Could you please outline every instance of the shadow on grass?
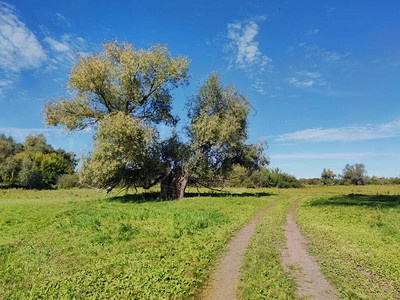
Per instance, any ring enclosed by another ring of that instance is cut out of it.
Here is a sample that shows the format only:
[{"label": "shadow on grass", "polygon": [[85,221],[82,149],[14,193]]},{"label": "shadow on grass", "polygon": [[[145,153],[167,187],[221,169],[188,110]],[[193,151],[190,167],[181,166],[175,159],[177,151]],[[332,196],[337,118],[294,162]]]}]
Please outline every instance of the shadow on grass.
[{"label": "shadow on grass", "polygon": [[337,206],[363,206],[383,208],[394,208],[400,206],[400,195],[375,195],[353,194],[338,196],[326,199],[319,199],[312,202],[309,206],[322,206],[326,205]]},{"label": "shadow on grass", "polygon": [[[129,203],[138,203],[151,202],[172,201],[176,201],[171,199],[162,199],[159,192],[150,192],[148,193],[143,193],[131,194],[120,196],[115,196],[108,199],[108,201],[112,202]],[[189,192],[185,194],[185,198],[202,197],[214,197],[218,198],[227,197],[263,197],[275,195],[272,193],[267,193],[263,192],[257,193],[241,193],[219,192],[207,192],[199,193]]]}]

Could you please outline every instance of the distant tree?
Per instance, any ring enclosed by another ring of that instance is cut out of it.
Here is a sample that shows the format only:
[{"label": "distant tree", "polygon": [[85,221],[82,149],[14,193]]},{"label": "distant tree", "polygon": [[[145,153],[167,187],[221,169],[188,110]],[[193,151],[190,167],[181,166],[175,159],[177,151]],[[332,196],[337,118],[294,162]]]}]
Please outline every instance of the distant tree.
[{"label": "distant tree", "polygon": [[352,165],[346,164],[345,168],[343,169],[343,173],[341,177],[341,181],[344,183],[342,184],[364,185],[365,184],[366,176],[366,172],[364,164],[356,164]]},{"label": "distant tree", "polygon": [[283,172],[278,168],[271,169],[263,167],[258,170],[251,173],[247,171],[244,167],[239,166],[235,166],[229,178],[228,185],[234,187],[260,188],[267,187],[290,188],[298,188],[303,187],[303,184],[293,176]]},{"label": "distant tree", "polygon": [[36,136],[29,135],[22,144],[16,143],[11,137],[7,138],[4,135],[0,135],[0,178],[3,185],[7,187],[42,188],[48,188],[56,183],[57,177],[63,174],[69,174],[73,173],[77,162],[75,156],[72,152],[67,152],[62,149],[55,150],[51,145],[47,144],[44,136],[40,134]]},{"label": "distant tree", "polygon": [[41,188],[42,186],[42,175],[38,168],[32,161],[29,156],[24,156],[22,160],[20,173],[19,171],[18,176],[18,177],[17,181],[19,185],[20,186],[27,189],[34,189]]},{"label": "distant tree", "polygon": [[13,139],[12,137],[7,137],[3,134],[0,134],[0,163],[3,163],[7,158],[16,154],[22,151],[22,144],[16,143]]},{"label": "distant tree", "polygon": [[41,153],[45,154],[54,152],[54,148],[46,143],[46,139],[43,134],[39,134],[35,136],[33,135],[28,135],[23,143],[23,148],[25,152],[30,153]]},{"label": "distant tree", "polygon": [[321,180],[324,185],[332,185],[336,176],[330,169],[326,169],[324,168],[321,174]]},{"label": "distant tree", "polygon": [[41,174],[42,180],[42,185],[45,187],[49,187],[55,184],[59,176],[63,174],[72,174],[74,171],[74,164],[69,161],[55,152],[51,153],[34,153],[29,156]]}]

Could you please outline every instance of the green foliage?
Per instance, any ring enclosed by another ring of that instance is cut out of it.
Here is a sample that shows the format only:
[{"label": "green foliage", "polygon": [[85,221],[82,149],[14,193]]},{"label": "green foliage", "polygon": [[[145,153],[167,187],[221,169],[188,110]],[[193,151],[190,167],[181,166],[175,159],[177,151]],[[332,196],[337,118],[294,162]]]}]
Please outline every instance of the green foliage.
[{"label": "green foliage", "polygon": [[321,180],[324,185],[332,185],[336,176],[330,169],[326,169],[324,168],[321,174]]},{"label": "green foliage", "polygon": [[223,179],[227,177],[232,170],[234,165],[238,164],[243,166],[250,170],[256,170],[269,162],[263,154],[264,145],[259,145],[245,144],[247,137],[247,117],[250,110],[250,106],[248,100],[235,89],[233,85],[226,87],[223,85],[222,80],[217,74],[213,73],[209,77],[204,83],[202,83],[197,94],[193,96],[188,104],[190,124],[188,128],[188,132],[190,139],[190,147],[193,154],[187,164],[187,168],[191,177],[197,180],[205,182],[214,182],[218,179]]},{"label": "green foliage", "polygon": [[55,184],[58,176],[65,174],[73,173],[76,165],[75,155],[71,152],[68,153],[61,149],[54,150],[52,146],[47,144],[43,135],[40,134],[37,136],[28,135],[23,144],[15,143],[12,138],[5,138],[5,136],[0,136],[0,156],[3,160],[0,165],[0,176],[3,186],[10,187],[37,188],[50,188]]},{"label": "green foliage", "polygon": [[85,162],[82,172],[82,182],[101,187],[114,186],[120,183],[125,183],[128,185],[142,186],[148,184],[162,172],[157,147],[155,130],[139,119],[133,118],[121,112],[106,116],[99,125],[98,129],[95,134],[95,148],[92,153],[90,158]]},{"label": "green foliage", "polygon": [[85,298],[106,299],[114,298],[123,299],[187,299],[197,294],[210,274],[218,255],[234,232],[245,224],[263,207],[272,200],[267,197],[254,197],[228,196],[193,198],[178,201],[160,201],[153,199],[144,203],[141,196],[133,197],[106,198],[86,189],[44,191],[0,190],[0,298],[11,299],[54,299],[67,298],[81,299]]},{"label": "green foliage", "polygon": [[250,172],[243,167],[236,165],[233,170],[229,178],[228,182],[228,186],[235,187],[260,188],[265,187],[292,188],[299,188],[303,187],[302,183],[293,176],[282,172],[279,168],[272,169],[266,168],[262,168],[258,171]]},{"label": "green foliage", "polygon": [[29,156],[24,156],[22,160],[20,173],[19,171],[18,175],[17,182],[19,186],[20,186],[27,189],[42,188],[42,184],[43,176],[39,169]]},{"label": "green foliage", "polygon": [[164,45],[156,45],[147,50],[143,49],[136,50],[127,43],[111,42],[104,45],[101,53],[79,57],[70,72],[68,83],[69,98],[62,98],[58,101],[51,100],[46,104],[45,118],[48,125],[61,125],[70,130],[80,130],[96,124],[95,148],[83,166],[82,179],[85,184],[112,188],[118,185],[128,187],[133,185],[147,188],[161,182],[161,192],[165,198],[178,198],[183,197],[187,182],[207,183],[226,178],[235,164],[243,165],[248,169],[255,170],[269,162],[263,154],[263,145],[245,144],[247,137],[247,118],[250,108],[249,101],[232,86],[224,87],[221,79],[214,73],[200,86],[199,92],[190,99],[188,106],[189,125],[186,129],[189,139],[189,143],[183,143],[176,132],[168,139],[160,141],[156,125],[162,123],[173,126],[177,124],[178,118],[171,115],[172,97],[170,91],[179,86],[188,84],[188,60],[182,56],[171,57]]},{"label": "green foliage", "polygon": [[30,153],[39,153],[46,154],[54,152],[54,148],[46,143],[46,140],[42,133],[37,135],[38,136],[29,135],[26,137],[24,142],[23,143],[23,148],[25,152]]},{"label": "green foliage", "polygon": [[400,178],[398,177],[389,177],[391,178],[373,176],[371,177],[366,177],[365,184],[370,185],[387,185],[400,184]]},{"label": "green foliage", "polygon": [[300,182],[305,185],[321,185],[323,184],[321,178],[302,178],[298,180],[300,181]]},{"label": "green foliage", "polygon": [[11,136],[7,138],[4,134],[0,134],[0,163],[4,163],[7,158],[13,156],[22,151],[22,145],[18,143],[15,142]]},{"label": "green foliage", "polygon": [[79,178],[77,174],[75,173],[71,174],[66,174],[60,175],[57,179],[57,180],[56,184],[58,188],[67,189],[77,187],[79,186]]},{"label": "green foliage", "polygon": [[41,173],[42,179],[42,184],[47,187],[55,184],[58,176],[65,174],[70,174],[74,172],[74,166],[68,161],[63,157],[54,152],[46,154],[42,153],[35,153],[30,156],[33,162],[37,167],[39,172]]},{"label": "green foliage", "polygon": [[342,184],[346,185],[350,184],[357,185],[363,185],[365,184],[366,176],[366,172],[364,164],[358,164],[352,165],[346,164],[345,168],[343,170],[343,174],[341,175],[339,183]]},{"label": "green foliage", "polygon": [[121,112],[148,123],[156,123],[175,124],[178,119],[170,114],[172,99],[170,91],[180,85],[187,85],[188,60],[183,56],[171,57],[165,45],[156,45],[147,50],[143,49],[136,50],[128,43],[119,43],[115,41],[104,44],[102,53],[87,55],[78,57],[70,72],[67,88],[71,98],[61,98],[57,101],[50,99],[46,106],[44,114],[48,125],[61,125],[70,130],[82,129],[97,123],[112,113]]},{"label": "green foliage", "polygon": [[9,187],[13,187],[17,185],[17,178],[19,173],[21,169],[22,161],[24,154],[20,153],[19,154],[12,156],[7,157],[4,162],[0,165],[0,168],[1,180],[5,186]]}]

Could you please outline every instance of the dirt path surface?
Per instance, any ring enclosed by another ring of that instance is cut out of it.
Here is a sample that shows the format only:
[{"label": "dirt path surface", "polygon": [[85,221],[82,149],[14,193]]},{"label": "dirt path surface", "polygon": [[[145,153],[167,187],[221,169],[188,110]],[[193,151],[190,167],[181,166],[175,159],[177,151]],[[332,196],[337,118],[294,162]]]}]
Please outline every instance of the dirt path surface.
[{"label": "dirt path surface", "polygon": [[232,300],[237,299],[236,291],[236,287],[239,281],[240,271],[242,264],[243,255],[255,230],[257,223],[264,213],[280,200],[276,200],[260,211],[247,225],[240,229],[232,239],[227,246],[228,250],[218,263],[219,267],[212,277],[209,286],[206,290],[205,296],[200,299],[217,300]]},{"label": "dirt path surface", "polygon": [[324,299],[322,300],[336,299],[334,290],[332,286],[324,277],[320,270],[316,260],[307,253],[306,241],[300,232],[294,219],[294,213],[298,204],[297,200],[292,206],[287,216],[287,223],[283,227],[285,231],[286,243],[286,248],[282,254],[282,263],[285,270],[288,273],[294,278],[297,284],[297,294],[301,297],[308,299]]}]

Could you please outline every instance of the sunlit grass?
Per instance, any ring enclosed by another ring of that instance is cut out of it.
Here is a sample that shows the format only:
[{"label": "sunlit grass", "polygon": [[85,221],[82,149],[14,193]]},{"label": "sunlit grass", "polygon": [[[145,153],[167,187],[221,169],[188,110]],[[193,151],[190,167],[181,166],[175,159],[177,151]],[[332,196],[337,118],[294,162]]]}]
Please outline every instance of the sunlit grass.
[{"label": "sunlit grass", "polygon": [[89,190],[43,191],[2,190],[0,201],[0,297],[7,298],[104,298],[183,299],[195,294],[203,282],[207,278],[217,256],[222,250],[228,238],[272,199],[268,197],[235,196],[195,197],[177,201],[144,201],[141,196],[109,198]]},{"label": "sunlit grass", "polygon": [[281,252],[285,245],[285,241],[282,226],[285,222],[287,213],[291,204],[295,199],[292,197],[285,197],[269,210],[264,215],[257,226],[256,231],[252,238],[249,246],[246,252],[243,266],[241,272],[241,280],[238,288],[238,292],[241,299],[294,299],[294,282],[284,274],[283,268],[281,266]]},{"label": "sunlit grass", "polygon": [[317,256],[322,270],[327,277],[335,286],[340,297],[344,299],[400,299],[400,186],[391,187],[369,187],[357,188],[356,193],[347,193],[335,195],[317,197],[315,195],[302,202],[297,213],[297,220],[302,231],[308,239],[311,253]]}]

